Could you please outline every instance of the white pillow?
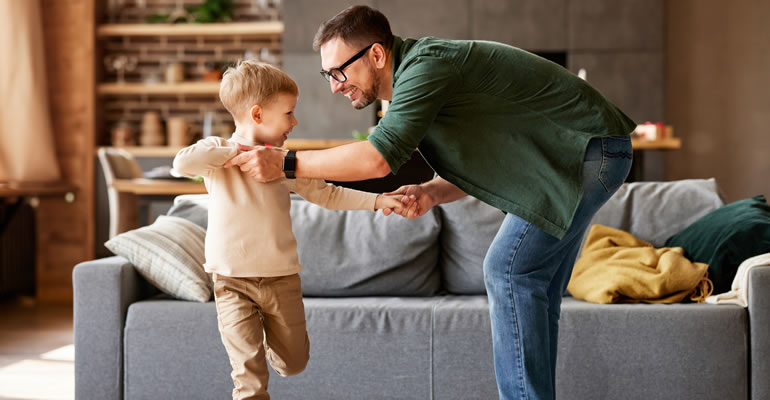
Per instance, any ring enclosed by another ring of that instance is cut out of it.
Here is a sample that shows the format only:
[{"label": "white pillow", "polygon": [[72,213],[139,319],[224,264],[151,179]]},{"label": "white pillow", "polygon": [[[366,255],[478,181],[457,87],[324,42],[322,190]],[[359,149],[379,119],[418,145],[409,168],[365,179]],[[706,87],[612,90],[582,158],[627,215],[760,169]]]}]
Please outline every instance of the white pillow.
[{"label": "white pillow", "polygon": [[169,216],[160,216],[153,224],[120,234],[106,242],[105,246],[114,253],[129,260],[144,278],[163,292],[181,299],[202,302],[209,301],[212,293],[212,282],[202,266],[205,260],[204,246],[205,240],[205,230],[199,226],[182,218]]}]

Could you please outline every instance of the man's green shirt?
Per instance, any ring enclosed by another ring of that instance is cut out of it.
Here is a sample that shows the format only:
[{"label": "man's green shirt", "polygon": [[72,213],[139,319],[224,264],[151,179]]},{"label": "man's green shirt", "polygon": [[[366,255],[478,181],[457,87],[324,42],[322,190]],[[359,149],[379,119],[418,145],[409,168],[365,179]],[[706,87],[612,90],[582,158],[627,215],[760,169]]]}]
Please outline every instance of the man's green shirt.
[{"label": "man's green shirt", "polygon": [[393,48],[393,98],[387,113],[368,139],[382,155],[395,173],[417,148],[436,173],[468,194],[504,211],[514,214],[536,225],[546,232],[560,239],[566,233],[582,195],[582,166],[587,143],[593,137],[628,135],[635,127],[634,122],[587,83],[559,65],[517,48],[495,42],[444,40],[430,37],[417,40],[395,37]]}]

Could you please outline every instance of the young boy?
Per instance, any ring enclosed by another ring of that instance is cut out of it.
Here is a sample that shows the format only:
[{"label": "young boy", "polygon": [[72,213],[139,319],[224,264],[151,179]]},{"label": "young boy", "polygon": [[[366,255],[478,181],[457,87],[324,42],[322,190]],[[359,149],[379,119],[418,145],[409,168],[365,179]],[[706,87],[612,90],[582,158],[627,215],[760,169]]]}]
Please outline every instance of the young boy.
[{"label": "young boy", "polygon": [[282,376],[296,375],[304,370],[309,358],[309,346],[299,274],[300,267],[290,217],[290,192],[296,192],[307,200],[327,208],[372,210],[402,207],[398,197],[380,195],[337,187],[320,180],[300,179],[283,179],[261,184],[236,168],[223,168],[223,164],[238,153],[238,144],[247,146],[264,145],[282,146],[293,127],[297,125],[294,110],[298,97],[298,86],[287,74],[268,64],[245,60],[225,72],[220,87],[221,101],[234,118],[236,129],[229,141],[215,136],[209,137],[179,151],[172,165],[177,172],[189,176],[202,176],[210,197],[207,234],[205,243],[206,271],[212,273],[220,334],[231,363],[234,386],[233,399],[269,399],[267,358],[275,371]]}]

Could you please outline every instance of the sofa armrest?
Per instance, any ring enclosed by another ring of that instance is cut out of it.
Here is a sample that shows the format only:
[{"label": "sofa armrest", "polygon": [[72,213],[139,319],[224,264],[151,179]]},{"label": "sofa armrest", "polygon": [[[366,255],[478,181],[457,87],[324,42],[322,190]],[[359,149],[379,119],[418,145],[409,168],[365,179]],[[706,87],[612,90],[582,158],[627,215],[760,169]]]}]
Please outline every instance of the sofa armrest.
[{"label": "sofa armrest", "polygon": [[750,328],[750,399],[770,399],[770,382],[767,378],[770,374],[770,333],[767,329],[770,325],[770,266],[755,267],[749,272],[748,305]]},{"label": "sofa armrest", "polygon": [[73,291],[75,366],[75,386],[76,398],[80,400],[95,399],[122,399],[122,392],[123,347],[122,343],[126,312],[130,304],[151,295],[157,291],[139,276],[132,264],[122,257],[110,257],[77,264],[73,271]]}]

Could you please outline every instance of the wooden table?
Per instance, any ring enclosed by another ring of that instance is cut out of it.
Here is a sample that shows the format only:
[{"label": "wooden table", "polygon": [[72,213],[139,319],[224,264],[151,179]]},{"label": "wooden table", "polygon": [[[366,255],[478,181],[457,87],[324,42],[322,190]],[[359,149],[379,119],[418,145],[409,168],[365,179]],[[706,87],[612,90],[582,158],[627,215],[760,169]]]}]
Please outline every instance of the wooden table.
[{"label": "wooden table", "polygon": [[189,180],[157,179],[135,178],[137,179],[117,179],[113,181],[113,186],[118,192],[125,193],[130,193],[138,196],[143,195],[152,195],[169,196],[185,194],[202,194],[207,193],[204,183],[200,183]]},{"label": "wooden table", "polygon": [[668,151],[681,149],[682,144],[681,139],[676,137],[657,140],[644,140],[636,138],[632,138],[632,145],[634,152],[634,158],[631,170],[627,179],[628,182],[642,181],[647,180],[644,173],[645,169],[644,167],[645,155],[646,151]]},{"label": "wooden table", "polygon": [[632,145],[634,150],[676,150],[681,148],[681,138],[671,138],[656,140],[644,140],[632,138]]},{"label": "wooden table", "polygon": [[171,197],[184,194],[207,194],[204,184],[185,179],[157,179],[135,178],[133,179],[117,179],[113,181],[112,186],[118,193],[120,206],[117,217],[118,234],[152,222],[153,217],[148,204],[146,223],[140,223],[140,197],[149,197],[158,198]]}]

